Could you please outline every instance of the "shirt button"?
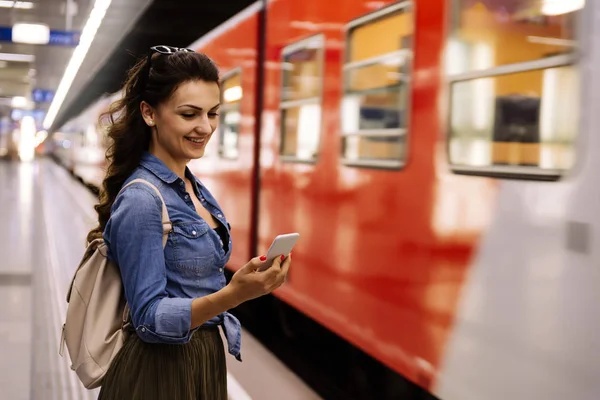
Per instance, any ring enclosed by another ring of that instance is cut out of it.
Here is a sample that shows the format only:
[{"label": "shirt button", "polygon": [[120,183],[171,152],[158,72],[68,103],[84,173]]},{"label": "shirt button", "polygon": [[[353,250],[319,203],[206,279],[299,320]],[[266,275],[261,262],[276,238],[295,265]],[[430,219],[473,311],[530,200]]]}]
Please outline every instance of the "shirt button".
[{"label": "shirt button", "polygon": [[219,272],[223,272],[223,268],[219,268]]},{"label": "shirt button", "polygon": [[216,215],[220,218],[221,218],[224,216],[221,214]]},{"label": "shirt button", "polygon": [[185,182],[181,181],[178,183],[182,186],[185,184],[183,183]]},{"label": "shirt button", "polygon": [[189,199],[189,195],[186,194],[185,197],[186,200]]},{"label": "shirt button", "polygon": [[146,332],[146,328],[143,327],[141,330],[142,332]]},{"label": "shirt button", "polygon": [[192,230],[192,235],[195,236],[196,236],[197,232],[194,230],[193,232]]}]

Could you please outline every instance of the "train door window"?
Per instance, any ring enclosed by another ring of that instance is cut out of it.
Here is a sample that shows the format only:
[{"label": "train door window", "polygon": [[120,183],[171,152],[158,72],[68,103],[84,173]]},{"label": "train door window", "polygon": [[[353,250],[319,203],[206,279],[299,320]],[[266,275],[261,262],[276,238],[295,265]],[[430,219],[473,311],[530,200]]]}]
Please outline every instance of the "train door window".
[{"label": "train door window", "polygon": [[240,105],[242,97],[241,71],[238,68],[223,76],[222,81],[222,97],[220,111],[219,146],[218,150],[219,156],[223,158],[234,159],[238,158],[238,151],[239,133],[241,118]]},{"label": "train door window", "polygon": [[314,162],[318,155],[321,126],[321,105],[323,80],[323,56],[324,38],[321,34],[293,44],[284,49],[282,55],[282,88],[280,108],[281,116],[281,144],[280,149],[281,159],[285,161],[308,162]]},{"label": "train door window", "polygon": [[448,152],[451,168],[457,173],[545,180],[557,179],[566,170],[572,167],[575,161],[574,144],[578,129],[579,95],[579,75],[577,63],[577,17],[584,5],[584,0],[572,1],[509,0],[487,1],[453,0],[451,28],[447,50],[447,67],[450,102]]},{"label": "train door window", "polygon": [[410,78],[412,59],[412,47],[414,27],[413,16],[410,2],[402,2],[355,20],[347,26],[347,43],[346,60],[344,66],[344,92],[341,108],[342,146],[342,159],[345,164],[375,167],[399,168],[405,164],[409,113]]}]

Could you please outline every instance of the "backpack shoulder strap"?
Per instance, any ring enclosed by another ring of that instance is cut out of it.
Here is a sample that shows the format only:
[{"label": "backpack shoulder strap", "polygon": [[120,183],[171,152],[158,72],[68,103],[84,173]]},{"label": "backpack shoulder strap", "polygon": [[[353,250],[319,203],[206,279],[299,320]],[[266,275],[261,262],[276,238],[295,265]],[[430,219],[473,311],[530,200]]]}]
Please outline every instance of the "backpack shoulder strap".
[{"label": "backpack shoulder strap", "polygon": [[[153,189],[160,199],[162,206],[162,220],[163,232],[162,243],[164,249],[168,239],[168,235],[172,230],[172,224],[169,218],[168,211],[165,203],[163,197],[157,187],[151,183],[143,179],[138,178],[133,180],[123,187],[121,190],[122,191],[127,187],[135,183],[142,183],[148,186]],[[128,303],[126,303],[123,311],[122,322],[122,329],[126,329],[131,323],[130,307]]]},{"label": "backpack shoulder strap", "polygon": [[154,185],[147,181],[143,179],[134,179],[122,188],[121,191],[122,191],[127,187],[135,183],[141,183],[145,184],[153,189],[160,199],[162,204],[162,218],[163,234],[163,238],[162,242],[163,248],[165,247],[168,239],[168,235],[172,230],[172,224],[169,218],[168,211],[166,205],[162,196],[159,190]]}]

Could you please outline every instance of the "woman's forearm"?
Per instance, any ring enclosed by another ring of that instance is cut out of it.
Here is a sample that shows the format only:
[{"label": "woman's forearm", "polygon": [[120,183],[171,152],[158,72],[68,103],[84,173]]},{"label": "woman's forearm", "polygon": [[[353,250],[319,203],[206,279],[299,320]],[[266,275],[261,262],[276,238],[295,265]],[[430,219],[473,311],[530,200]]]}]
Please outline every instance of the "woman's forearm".
[{"label": "woman's forearm", "polygon": [[239,305],[240,303],[230,286],[229,285],[212,294],[198,298],[196,298],[192,301],[191,316],[191,330],[203,324],[216,316],[233,308]]}]

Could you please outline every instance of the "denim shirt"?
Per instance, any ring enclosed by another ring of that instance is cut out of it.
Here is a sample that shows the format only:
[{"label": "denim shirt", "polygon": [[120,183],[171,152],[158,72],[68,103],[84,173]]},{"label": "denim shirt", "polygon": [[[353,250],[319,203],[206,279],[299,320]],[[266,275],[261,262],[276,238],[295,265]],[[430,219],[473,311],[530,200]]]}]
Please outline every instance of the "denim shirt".
[{"label": "denim shirt", "polygon": [[[186,168],[186,175],[193,184],[195,193],[187,193],[184,182],[159,159],[146,151],[138,167],[127,180],[123,186],[135,179],[143,179],[155,185],[164,199],[173,227],[163,251],[162,207],[160,198],[152,188],[142,183],[135,183],[122,190],[113,204],[110,217],[103,234],[108,250],[107,256],[119,266],[127,300],[131,310],[132,323],[139,337],[145,342],[179,344],[188,342],[196,329],[191,330],[191,307],[193,299],[213,293],[223,288],[226,284],[224,268],[230,256],[232,246],[229,225],[220,206],[205,186]],[[225,312],[206,322],[205,325],[222,325],[228,344],[229,352],[241,361],[241,330],[239,321],[230,313]],[[226,229],[229,243],[225,250],[219,234],[199,216],[190,197],[195,194],[203,205]]]}]

